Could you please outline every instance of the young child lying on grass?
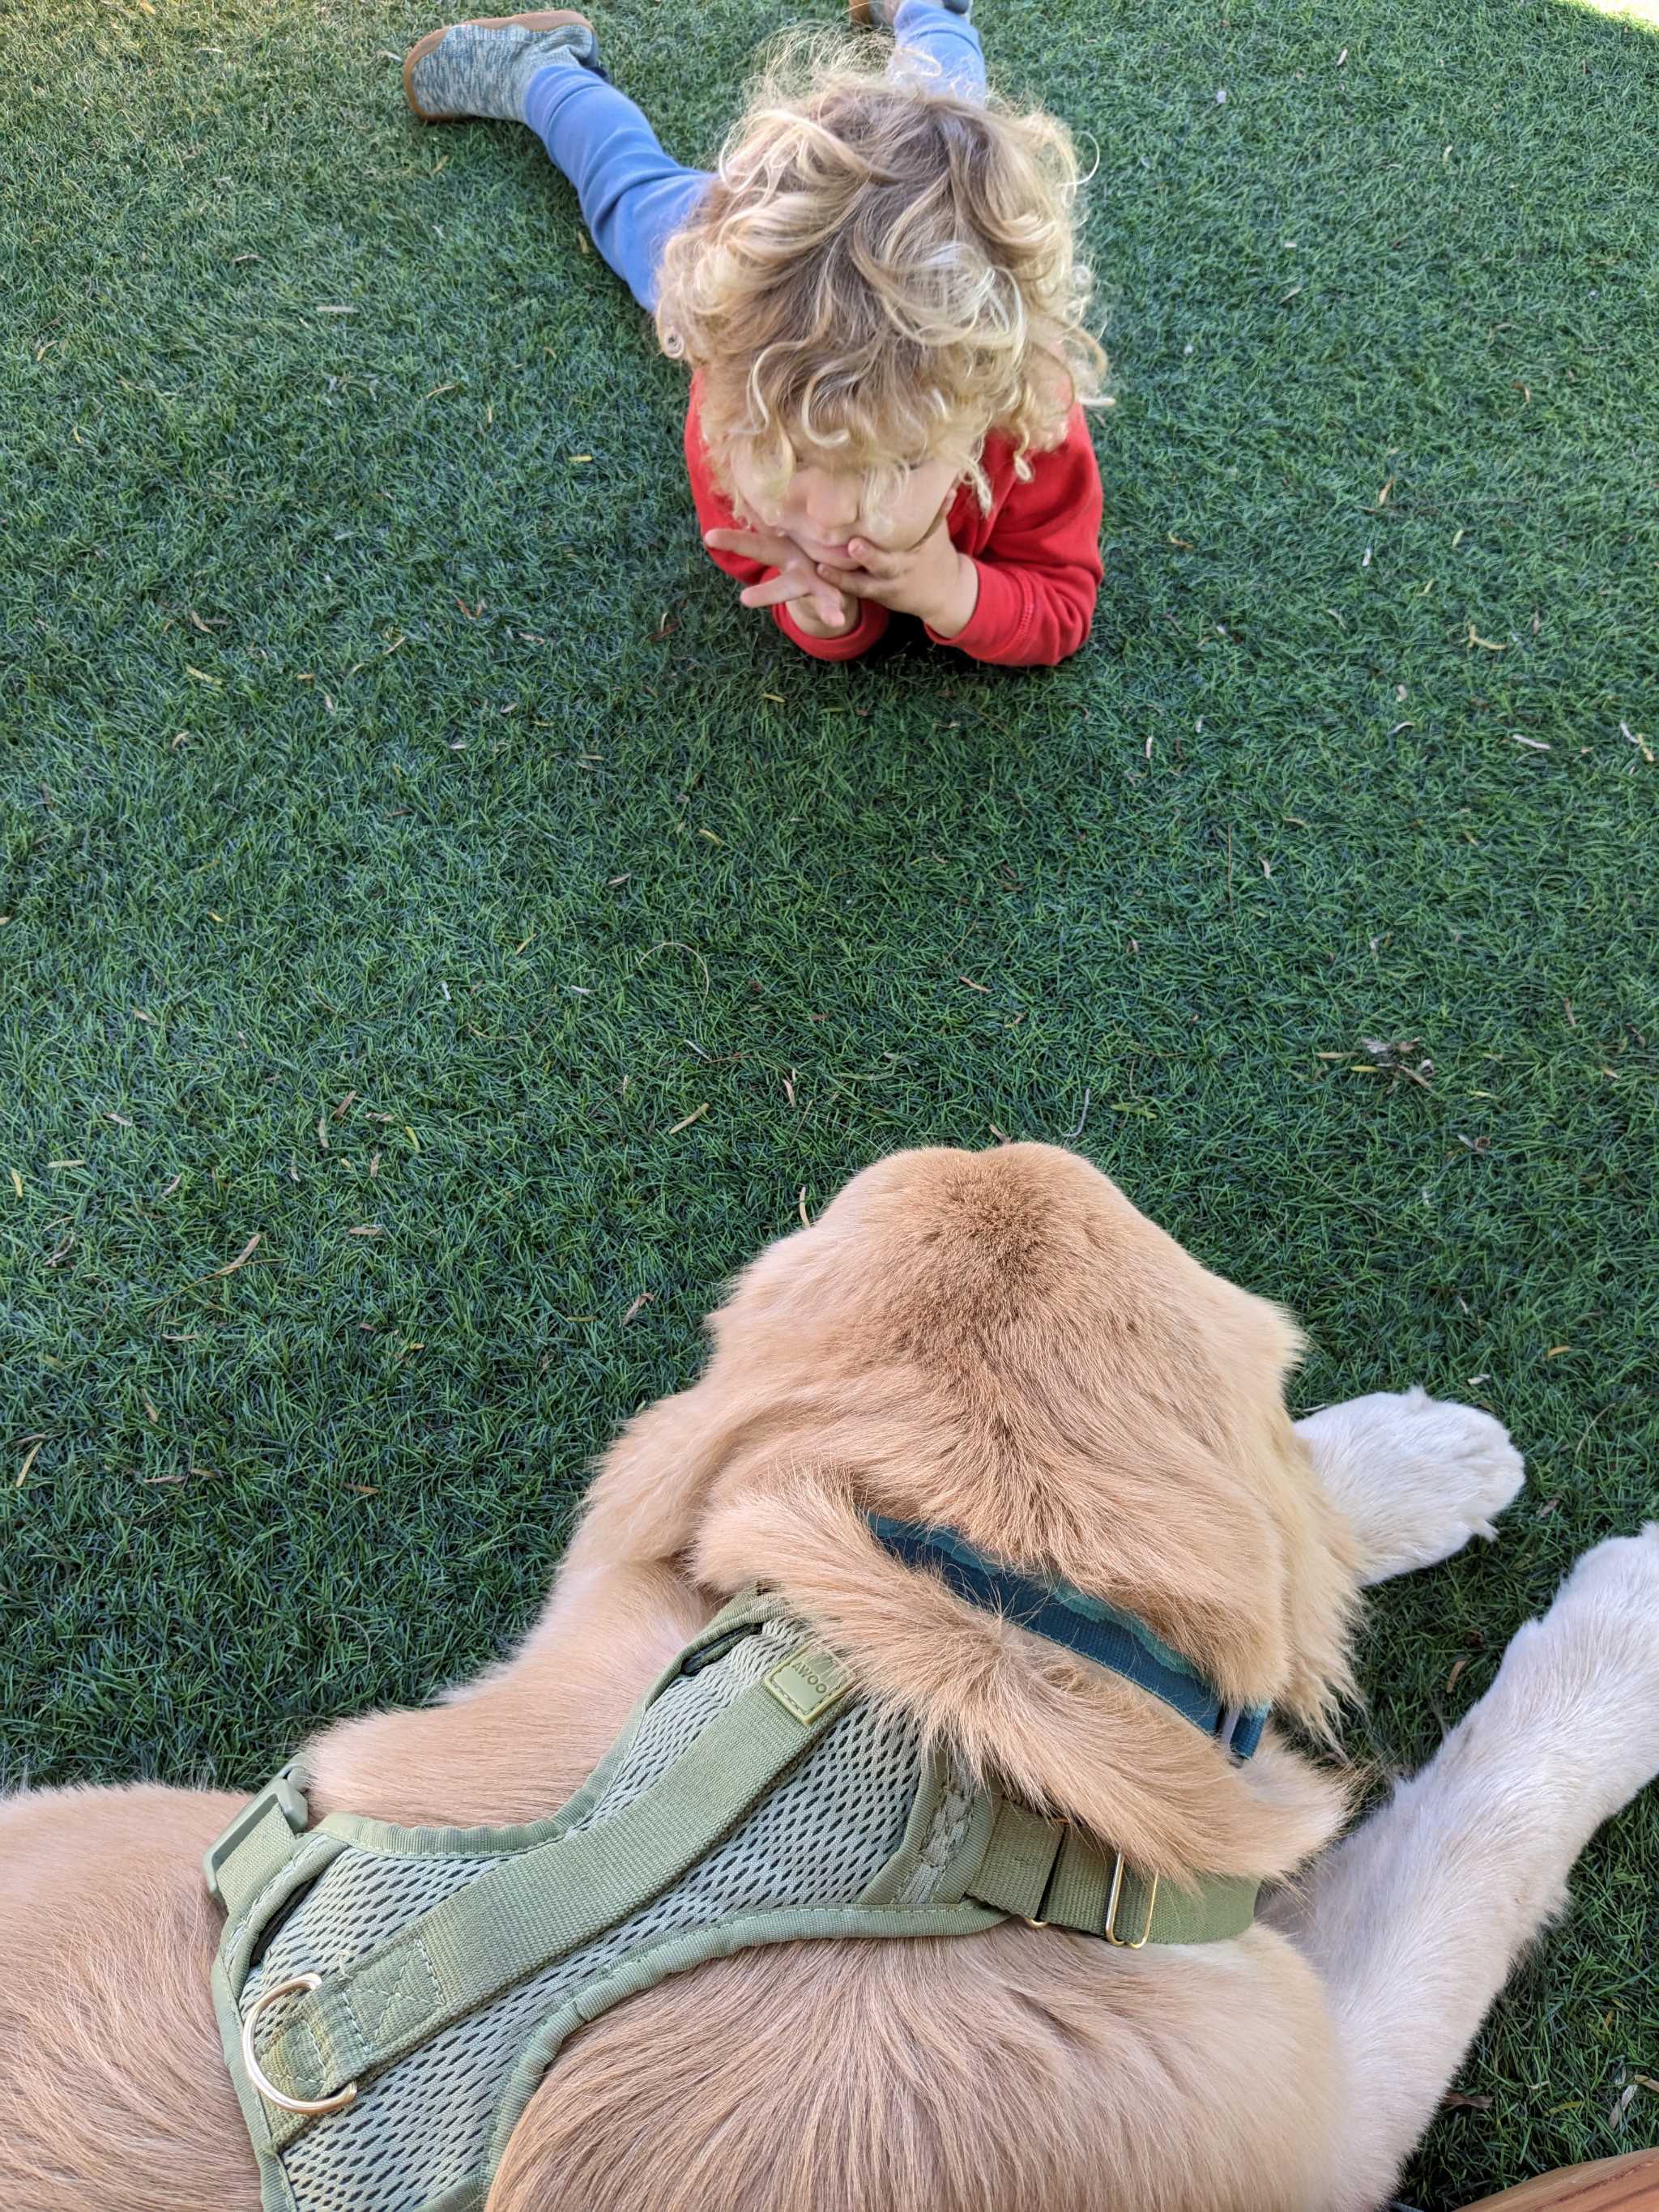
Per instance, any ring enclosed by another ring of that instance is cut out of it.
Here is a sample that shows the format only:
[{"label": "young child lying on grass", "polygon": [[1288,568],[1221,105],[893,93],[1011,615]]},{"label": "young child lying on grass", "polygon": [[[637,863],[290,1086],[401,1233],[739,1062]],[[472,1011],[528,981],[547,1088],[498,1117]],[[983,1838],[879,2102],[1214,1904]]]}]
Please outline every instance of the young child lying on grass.
[{"label": "young child lying on grass", "polygon": [[527,122],[572,184],[599,251],[654,317],[662,345],[694,369],[684,445],[693,495],[711,556],[799,646],[820,659],[850,659],[870,648],[896,611],[921,618],[931,636],[985,662],[1056,664],[1086,638],[1100,580],[1101,484],[1081,404],[1098,396],[1104,356],[1083,323],[1089,279],[1074,251],[1077,166],[1065,128],[1042,113],[1019,114],[987,95],[981,46],[960,0],[852,0],[854,16],[896,33],[890,62],[817,45],[762,80],[712,176],[672,161],[641,112],[604,77],[593,27],[574,10],[556,9],[454,24],[422,37],[404,64],[409,103],[428,122],[483,116]]}]

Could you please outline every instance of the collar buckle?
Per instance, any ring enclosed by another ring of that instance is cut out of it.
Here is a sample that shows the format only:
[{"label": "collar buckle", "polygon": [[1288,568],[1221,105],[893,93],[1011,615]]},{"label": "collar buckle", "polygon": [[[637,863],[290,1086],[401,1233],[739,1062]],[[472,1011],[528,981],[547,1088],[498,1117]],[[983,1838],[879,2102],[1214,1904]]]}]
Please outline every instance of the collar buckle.
[{"label": "collar buckle", "polygon": [[1160,1879],[1154,1872],[1146,1890],[1143,1919],[1139,1935],[1133,1937],[1117,1932],[1117,1917],[1123,1894],[1127,1863],[1121,1850],[1116,1853],[1103,1932],[1106,1939],[1115,1946],[1137,1950],[1146,1947],[1151,1936]]}]

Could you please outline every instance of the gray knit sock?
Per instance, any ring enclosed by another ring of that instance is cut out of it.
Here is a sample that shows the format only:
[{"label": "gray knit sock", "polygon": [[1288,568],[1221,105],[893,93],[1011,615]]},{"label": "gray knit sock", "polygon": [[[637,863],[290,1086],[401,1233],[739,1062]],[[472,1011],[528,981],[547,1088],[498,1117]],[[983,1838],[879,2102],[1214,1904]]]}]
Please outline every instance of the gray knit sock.
[{"label": "gray knit sock", "polygon": [[440,43],[415,65],[410,77],[418,109],[431,117],[471,116],[524,121],[526,95],[532,78],[550,64],[599,69],[598,42],[591,28],[577,23],[544,31],[514,26],[492,27],[463,22],[449,28]]}]

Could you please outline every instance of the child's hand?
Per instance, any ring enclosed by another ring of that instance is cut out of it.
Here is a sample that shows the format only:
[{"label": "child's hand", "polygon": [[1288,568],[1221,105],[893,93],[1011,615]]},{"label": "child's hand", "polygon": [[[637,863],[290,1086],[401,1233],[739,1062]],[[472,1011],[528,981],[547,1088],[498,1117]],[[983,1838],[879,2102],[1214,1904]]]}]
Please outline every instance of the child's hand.
[{"label": "child's hand", "polygon": [[950,538],[944,513],[918,544],[906,550],[886,550],[860,537],[850,540],[847,550],[856,566],[846,568],[827,563],[818,563],[817,575],[855,599],[872,599],[890,610],[919,617],[940,637],[954,637],[969,623],[977,605],[979,582],[977,565],[955,548]]},{"label": "child's hand", "polygon": [[750,559],[778,571],[771,579],[747,586],[740,593],[740,603],[746,607],[761,608],[787,601],[796,619],[810,635],[829,637],[840,635],[851,627],[857,615],[856,606],[837,586],[820,575],[805,553],[790,539],[779,534],[719,528],[704,533],[707,546]]}]

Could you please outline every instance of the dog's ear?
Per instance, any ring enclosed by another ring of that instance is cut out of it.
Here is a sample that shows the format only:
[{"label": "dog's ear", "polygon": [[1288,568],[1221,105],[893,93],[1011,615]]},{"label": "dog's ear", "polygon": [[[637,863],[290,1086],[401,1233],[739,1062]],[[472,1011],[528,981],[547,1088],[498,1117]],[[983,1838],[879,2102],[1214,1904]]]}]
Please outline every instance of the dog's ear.
[{"label": "dog's ear", "polygon": [[803,1267],[821,1241],[811,1230],[791,1232],[763,1249],[727,1286],[726,1297],[707,1319],[711,1355],[700,1379],[678,1393],[644,1407],[629,1421],[599,1463],[567,1557],[572,1563],[591,1556],[611,1564],[684,1565],[694,1544],[696,1528],[718,1477],[732,1466],[753,1465],[787,1441],[811,1434],[824,1409],[817,1402],[819,1376],[799,1362],[803,1310],[811,1312],[811,1282],[802,1285]]},{"label": "dog's ear", "polygon": [[586,1495],[581,1519],[569,1550],[573,1559],[593,1552],[612,1565],[669,1565],[682,1559],[691,1546],[697,1521],[713,1481],[730,1455],[744,1426],[744,1413],[719,1376],[708,1373],[688,1389],[645,1407],[630,1420],[608,1451]]},{"label": "dog's ear", "polygon": [[589,1490],[570,1553],[593,1552],[612,1564],[686,1565],[713,1493],[724,1479],[740,1480],[788,1456],[802,1437],[811,1436],[827,1416],[814,1382],[783,1364],[759,1359],[721,1359],[718,1347],[724,1309],[710,1319],[717,1352],[698,1382],[642,1409],[628,1423],[605,1455]]},{"label": "dog's ear", "polygon": [[1253,1613],[1277,1652],[1272,1701],[1278,1710],[1329,1740],[1338,1705],[1357,1694],[1351,1670],[1350,1649],[1358,1601],[1358,1559],[1351,1531],[1330,1504],[1290,1417],[1285,1395],[1305,1345],[1293,1316],[1276,1304],[1206,1274],[1194,1288],[1194,1304],[1208,1312],[1201,1399],[1188,1406],[1188,1425],[1207,1416],[1208,1439],[1237,1505],[1247,1502],[1263,1539],[1230,1563],[1233,1617]]},{"label": "dog's ear", "polygon": [[1351,1648],[1359,1606],[1358,1551],[1351,1528],[1327,1497],[1287,1412],[1281,1409],[1270,1425],[1261,1492],[1278,1528],[1282,1551],[1282,1606],[1290,1666],[1275,1703],[1314,1733],[1333,1741],[1338,1706],[1359,1696],[1351,1668]]}]

